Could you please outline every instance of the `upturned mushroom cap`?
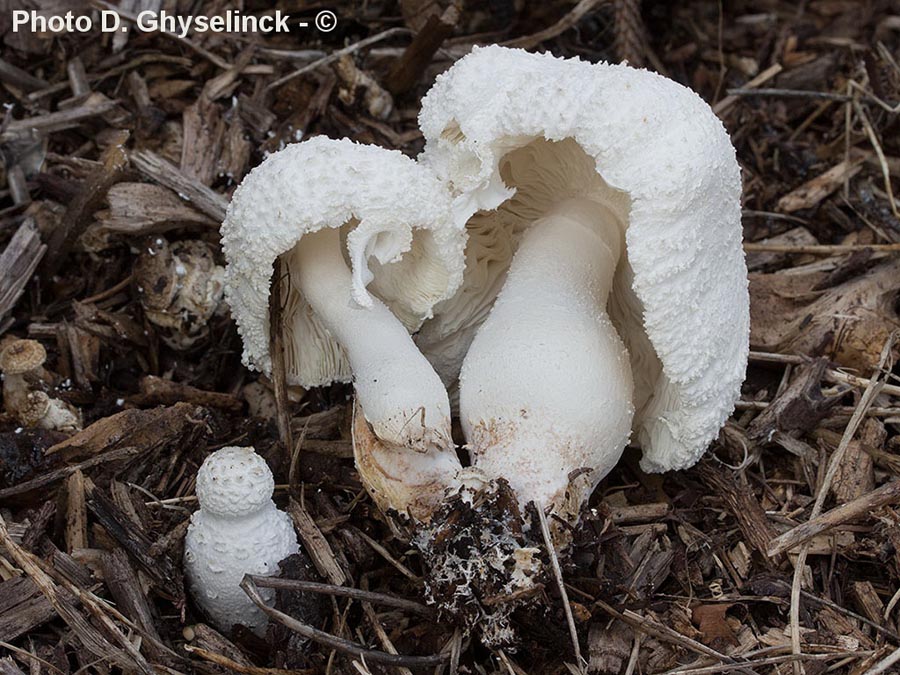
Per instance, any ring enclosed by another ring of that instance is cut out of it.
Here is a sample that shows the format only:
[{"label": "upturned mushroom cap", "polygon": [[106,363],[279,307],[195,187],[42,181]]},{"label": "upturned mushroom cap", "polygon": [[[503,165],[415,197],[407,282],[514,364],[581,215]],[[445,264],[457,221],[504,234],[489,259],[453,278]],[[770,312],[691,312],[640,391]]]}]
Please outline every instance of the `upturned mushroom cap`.
[{"label": "upturned mushroom cap", "polygon": [[6,375],[20,375],[34,370],[40,367],[45,363],[47,356],[46,350],[40,342],[29,339],[21,339],[13,342],[0,352],[0,370]]},{"label": "upturned mushroom cap", "polygon": [[274,479],[271,471],[263,458],[254,452],[254,448],[233,446],[220,449],[206,458],[198,471],[196,482],[196,493],[202,509],[220,516],[239,516],[252,513],[270,502],[274,489]]},{"label": "upturned mushroom cap", "polygon": [[563,198],[586,195],[608,207],[625,225],[626,252],[618,267],[608,311],[630,354],[635,386],[634,440],[643,448],[642,468],[655,472],[684,468],[696,462],[732,411],[743,379],[748,355],[749,302],[740,223],[741,174],[727,133],[708,105],[694,92],[660,75],[622,65],[597,64],[495,47],[477,48],[441,75],[423,100],[419,122],[427,143],[421,160],[452,188],[457,216],[468,222],[467,273],[458,295],[434,308],[436,317],[423,327],[417,342],[447,382],[455,378],[475,331],[490,311],[522,230]]},{"label": "upturned mushroom cap", "polygon": [[[371,306],[370,291],[379,297],[411,332],[431,315],[433,304],[451,295],[462,281],[464,233],[443,226],[450,205],[448,193],[430,172],[397,151],[318,136],[275,153],[246,177],[234,194],[221,229],[223,247],[228,264],[226,272],[226,297],[243,339],[245,363],[270,373],[268,299],[275,259],[292,250],[304,235],[326,228],[341,228],[345,254],[353,275],[353,297],[347,299],[364,307]],[[301,295],[293,287],[287,291],[283,321],[287,348],[286,364],[289,383],[305,387],[320,386],[336,381],[349,382],[352,376],[346,356]]]}]

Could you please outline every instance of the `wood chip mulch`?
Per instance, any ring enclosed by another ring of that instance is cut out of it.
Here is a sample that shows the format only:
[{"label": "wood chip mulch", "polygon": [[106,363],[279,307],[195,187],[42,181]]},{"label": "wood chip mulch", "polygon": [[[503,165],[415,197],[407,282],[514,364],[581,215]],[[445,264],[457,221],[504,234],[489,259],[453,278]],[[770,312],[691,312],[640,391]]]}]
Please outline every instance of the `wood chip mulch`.
[{"label": "wood chip mulch", "polygon": [[[196,241],[221,265],[217,229],[235,184],[270,152],[313,135],[344,136],[416,155],[423,145],[416,121],[419,99],[437,74],[476,44],[495,42],[593,60],[630,60],[688,85],[709,101],[730,131],[744,171],[744,227],[752,302],[751,361],[741,403],[703,462],[691,470],[659,476],[641,473],[631,452],[597,490],[579,540],[563,570],[589,673],[890,673],[900,668],[900,374],[894,364],[900,352],[900,7],[885,0],[640,3],[635,0],[524,3],[508,0],[452,5],[442,0],[332,4],[339,23],[332,33],[307,28],[283,35],[49,34],[10,31],[10,3],[0,2],[0,99],[5,107],[0,132],[0,346],[15,338],[36,338],[49,351],[47,391],[82,411],[85,429],[75,435],[21,428],[11,416],[0,417],[0,674],[108,672],[175,673],[577,673],[558,594],[548,586],[544,621],[521,618],[516,652],[490,652],[422,604],[421,562],[410,546],[393,538],[353,473],[346,387],[336,387],[274,404],[266,382],[240,365],[241,342],[224,307],[201,325],[160,327],[147,318],[172,299],[140,292],[147,248],[177,255],[179,242]],[[277,607],[285,617],[262,639],[240,630],[226,636],[210,627],[185,592],[181,561],[197,467],[212,450],[227,445],[254,445],[276,472],[276,501],[296,522],[307,554],[286,561]],[[237,8],[259,14],[279,9],[311,20],[324,5],[299,1],[194,3],[186,0],[121,0],[123,13],[145,6],[211,14]],[[88,11],[89,3],[34,0],[35,9]],[[289,621],[327,633],[334,642],[308,640]]]}]

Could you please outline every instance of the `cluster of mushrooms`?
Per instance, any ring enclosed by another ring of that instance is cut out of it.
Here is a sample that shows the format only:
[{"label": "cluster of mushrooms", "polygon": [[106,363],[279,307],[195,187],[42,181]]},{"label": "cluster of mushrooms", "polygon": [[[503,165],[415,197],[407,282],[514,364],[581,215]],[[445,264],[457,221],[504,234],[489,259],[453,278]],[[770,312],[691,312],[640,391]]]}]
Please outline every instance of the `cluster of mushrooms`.
[{"label": "cluster of mushrooms", "polygon": [[[359,475],[377,506],[423,551],[432,597],[459,611],[492,594],[525,599],[545,570],[548,550],[563,551],[596,484],[615,466],[628,443],[643,449],[642,468],[649,473],[683,469],[697,462],[734,408],[748,356],[749,304],[740,225],[741,174],[728,135],[708,105],[692,91],[661,76],[622,65],[593,64],[493,46],[475,50],[441,75],[423,100],[419,121],[427,145],[417,161],[391,150],[319,137],[286,147],[251,172],[235,192],[220,232],[226,259],[225,293],[243,340],[245,363],[267,374],[271,370],[269,297],[276,260],[288,278],[282,326],[288,382],[306,388],[351,381],[355,392],[354,453]],[[458,414],[465,440],[463,463],[451,434],[451,416]],[[498,609],[490,642],[502,642],[508,630]],[[467,518],[448,517],[468,508]]]},{"label": "cluster of mushrooms", "polygon": [[43,367],[48,357],[46,351],[40,342],[28,338],[9,341],[0,353],[0,372],[3,378],[2,392],[5,412],[14,418],[24,427],[33,427],[70,433],[81,430],[82,424],[80,412],[67,402],[49,395],[48,391],[52,391],[56,378]]}]

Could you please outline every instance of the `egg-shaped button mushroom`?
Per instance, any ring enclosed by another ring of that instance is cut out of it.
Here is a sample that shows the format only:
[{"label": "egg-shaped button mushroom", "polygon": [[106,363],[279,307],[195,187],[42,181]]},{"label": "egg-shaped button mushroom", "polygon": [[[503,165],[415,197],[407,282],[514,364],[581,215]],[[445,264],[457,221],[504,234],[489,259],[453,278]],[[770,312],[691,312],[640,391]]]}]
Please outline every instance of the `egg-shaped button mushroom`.
[{"label": "egg-shaped button mushroom", "polygon": [[595,64],[497,47],[476,49],[441,75],[423,100],[420,122],[427,144],[421,160],[450,186],[468,234],[467,267],[461,291],[435,309],[436,317],[421,330],[417,342],[449,384],[460,370],[460,415],[475,464],[491,476],[509,479],[523,503],[533,500],[571,521],[602,476],[615,464],[629,438],[643,449],[642,469],[657,472],[688,467],[697,461],[734,408],[748,357],[749,305],[740,220],[741,175],[728,134],[708,105],[694,92],[660,75],[622,65]]},{"label": "egg-shaped button mushroom", "polygon": [[[250,447],[225,447],[209,455],[199,469],[196,481],[196,492],[200,508],[192,515],[185,541],[184,565],[192,595],[197,603],[220,629],[229,631],[235,623],[244,625],[261,635],[265,632],[267,617],[239,587],[245,574],[270,575],[278,573],[278,562],[300,550],[298,540],[289,516],[276,508],[273,501],[274,479],[265,461]],[[263,599],[270,604],[274,601],[274,590],[259,589]]]},{"label": "egg-shaped button mushroom", "polygon": [[39,341],[28,339],[21,339],[10,342],[0,353],[0,371],[3,375],[3,388],[4,408],[6,412],[16,417],[28,407],[27,396],[33,385],[48,384],[49,377],[43,366],[47,358],[46,350]]},{"label": "egg-shaped button mushroom", "polygon": [[416,490],[384,489],[386,484],[443,486],[459,468],[450,433],[450,406],[445,386],[409,336],[430,315],[434,304],[452,295],[462,280],[464,234],[449,226],[450,195],[431,173],[397,151],[316,136],[271,155],[245,178],[234,194],[221,230],[226,260],[226,296],[244,343],[244,362],[268,373],[272,367],[269,351],[269,293],[275,260],[280,258],[286,277],[282,326],[288,382],[305,388],[352,381],[360,411],[376,442],[358,445],[369,461],[358,463],[361,479],[382,507],[427,518],[430,506],[416,499]]}]

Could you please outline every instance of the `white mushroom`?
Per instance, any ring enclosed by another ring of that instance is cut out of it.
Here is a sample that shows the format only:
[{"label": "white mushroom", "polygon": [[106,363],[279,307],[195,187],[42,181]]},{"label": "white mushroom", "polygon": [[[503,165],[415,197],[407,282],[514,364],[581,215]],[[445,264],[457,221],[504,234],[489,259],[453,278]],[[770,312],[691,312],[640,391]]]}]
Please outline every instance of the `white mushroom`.
[{"label": "white mushroom", "polygon": [[477,466],[489,476],[506,478],[524,504],[531,500],[540,505],[558,504],[565,498],[572,472],[586,467],[592,471],[589,481],[578,481],[590,489],[615,466],[630,436],[633,387],[627,351],[605,311],[617,262],[621,253],[621,228],[614,214],[591,199],[567,199],[554,206],[522,235],[504,285],[487,319],[480,327],[464,360],[460,377],[460,413],[464,431]]},{"label": "white mushroom", "polygon": [[495,47],[476,49],[444,73],[424,99],[419,121],[427,142],[422,160],[454,190],[454,210],[468,220],[467,271],[460,293],[435,308],[436,317],[419,334],[418,343],[450,384],[461,366],[460,417],[476,465],[493,478],[505,477],[514,485],[523,504],[532,500],[573,521],[595,485],[617,461],[633,428],[633,440],[643,448],[642,468],[654,472],[685,468],[696,462],[733,409],[747,363],[749,324],[747,278],[741,245],[739,168],[727,133],[708,105],[690,90],[656,74],[619,65],[593,64]]},{"label": "white mushroom", "polygon": [[[196,491],[200,509],[192,515],[185,541],[184,565],[193,597],[219,628],[228,631],[235,624],[242,624],[260,635],[265,632],[267,617],[249,598],[239,586],[245,574],[272,575],[278,573],[278,562],[299,551],[299,544],[289,516],[276,508],[271,498],[274,490],[273,476],[265,461],[251,447],[225,447],[206,457],[197,474]],[[270,604],[274,601],[274,590],[261,588],[262,597]]]},{"label": "white mushroom", "polygon": [[434,495],[459,469],[450,433],[450,404],[441,380],[413,343],[409,332],[417,329],[437,302],[452,295],[462,280],[464,234],[448,227],[449,196],[432,174],[398,152],[318,137],[276,152],[247,176],[234,195],[221,230],[227,263],[225,291],[244,343],[244,362],[270,372],[268,298],[275,260],[280,257],[290,282],[282,313],[288,382],[305,388],[352,380],[360,409],[375,438],[357,445],[358,468],[365,484],[381,507],[427,518],[430,506],[422,503],[423,486],[432,486]]}]

